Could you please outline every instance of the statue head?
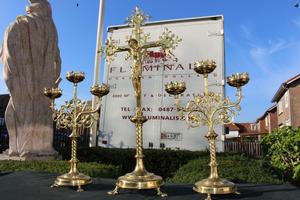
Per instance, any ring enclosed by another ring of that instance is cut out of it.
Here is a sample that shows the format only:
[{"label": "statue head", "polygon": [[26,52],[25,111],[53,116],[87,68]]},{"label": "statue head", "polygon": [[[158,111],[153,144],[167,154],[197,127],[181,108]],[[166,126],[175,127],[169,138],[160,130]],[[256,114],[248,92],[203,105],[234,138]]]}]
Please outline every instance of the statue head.
[{"label": "statue head", "polygon": [[51,7],[48,1],[49,0],[29,0],[30,5],[26,7],[27,14],[33,16],[46,17],[50,17],[52,16],[52,12]]}]

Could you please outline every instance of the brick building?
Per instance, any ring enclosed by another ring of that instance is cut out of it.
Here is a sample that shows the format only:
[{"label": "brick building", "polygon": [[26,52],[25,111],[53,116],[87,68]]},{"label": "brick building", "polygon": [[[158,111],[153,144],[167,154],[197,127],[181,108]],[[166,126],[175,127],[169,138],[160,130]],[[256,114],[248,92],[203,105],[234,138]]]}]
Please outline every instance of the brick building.
[{"label": "brick building", "polygon": [[278,127],[285,126],[299,127],[300,125],[300,73],[292,78],[281,84],[281,85],[277,91],[272,99],[272,103],[276,103],[277,107],[277,113]]},{"label": "brick building", "polygon": [[257,124],[255,123],[236,123],[232,124],[227,124],[225,127],[225,140],[233,140],[237,141],[252,140],[260,140],[260,134],[258,131]]},{"label": "brick building", "polygon": [[278,126],[277,108],[277,105],[274,105],[268,109],[261,117],[256,120],[258,133],[261,135],[263,135],[267,133],[272,133]]}]

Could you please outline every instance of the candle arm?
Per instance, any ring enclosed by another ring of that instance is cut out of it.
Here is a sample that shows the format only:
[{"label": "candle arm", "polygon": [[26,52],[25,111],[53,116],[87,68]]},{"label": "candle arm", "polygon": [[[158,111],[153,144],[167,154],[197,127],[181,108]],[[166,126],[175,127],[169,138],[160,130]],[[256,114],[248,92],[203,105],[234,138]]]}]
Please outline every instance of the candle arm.
[{"label": "candle arm", "polygon": [[89,111],[85,111],[85,109],[83,109],[83,111],[78,114],[75,120],[78,121],[79,118],[83,115],[87,114],[91,116],[94,120],[96,120],[92,114],[93,114],[99,111],[101,107],[101,102],[102,98],[99,98],[98,104],[96,108],[93,110]]},{"label": "candle arm", "polygon": [[237,88],[237,92],[236,96],[238,96],[238,98],[235,102],[231,103],[228,105],[223,105],[223,104],[221,105],[217,108],[216,108],[214,112],[212,112],[211,118],[214,119],[214,116],[218,111],[223,110],[228,110],[235,107],[239,107],[239,105],[241,101],[243,96],[242,95],[242,90],[241,88]]},{"label": "candle arm", "polygon": [[160,47],[164,48],[163,45],[164,47],[164,43],[162,41],[159,41],[155,42],[148,42],[144,44],[142,48],[145,49],[151,48]]},{"label": "candle arm", "polygon": [[185,108],[181,106],[181,101],[180,103],[179,95],[175,95],[174,97],[175,101],[175,106],[176,104],[177,111],[181,111],[185,112]]}]

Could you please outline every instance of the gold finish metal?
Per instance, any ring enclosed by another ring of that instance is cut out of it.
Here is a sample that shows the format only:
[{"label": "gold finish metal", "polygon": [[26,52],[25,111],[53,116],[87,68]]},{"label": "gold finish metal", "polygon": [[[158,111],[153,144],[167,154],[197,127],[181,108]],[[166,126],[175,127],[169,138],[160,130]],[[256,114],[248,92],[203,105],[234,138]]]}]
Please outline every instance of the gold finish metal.
[{"label": "gold finish metal", "polygon": [[92,181],[90,177],[79,172],[77,166],[79,161],[77,158],[77,140],[79,136],[78,132],[77,132],[79,128],[89,128],[99,117],[98,112],[101,106],[101,98],[109,93],[109,86],[104,84],[100,86],[98,85],[91,87],[91,93],[99,98],[97,109],[93,110],[87,106],[87,102],[82,101],[77,98],[77,84],[85,79],[84,73],[80,72],[67,72],[67,79],[74,84],[74,95],[72,100],[66,102],[66,104],[62,106],[56,111],[54,101],[62,95],[62,91],[58,88],[44,88],[44,95],[51,99],[51,103],[50,107],[53,113],[53,120],[56,121],[57,128],[66,128],[71,130],[72,132],[70,136],[71,140],[71,151],[70,170],[68,173],[61,175],[57,177],[54,183],[51,187],[70,186],[76,186],[78,187],[77,191],[79,192],[83,191],[81,186],[86,185],[91,183]]},{"label": "gold finish metal", "polygon": [[66,78],[71,82],[76,83],[78,83],[84,80],[85,78],[85,76],[83,72],[76,72],[70,71],[72,72],[67,72]]},{"label": "gold finish metal", "polygon": [[106,61],[110,63],[114,60],[116,53],[125,51],[128,52],[127,59],[131,58],[133,62],[132,67],[132,82],[135,94],[135,99],[136,103],[135,114],[130,120],[135,124],[136,130],[136,165],[134,171],[118,178],[115,189],[109,192],[110,195],[116,195],[121,188],[128,189],[157,189],[157,195],[163,197],[168,195],[160,191],[160,187],[163,183],[162,177],[146,171],[143,161],[143,135],[142,131],[143,125],[147,120],[143,115],[141,101],[141,88],[142,66],[142,61],[147,55],[147,51],[149,48],[160,47],[169,56],[173,56],[172,52],[181,40],[170,31],[166,30],[159,38],[159,40],[152,42],[148,42],[150,37],[149,34],[144,34],[143,30],[141,27],[148,18],[143,12],[136,8],[132,16],[128,20],[129,24],[133,29],[132,34],[127,38],[128,45],[122,46],[117,46],[115,41],[110,38],[106,43],[105,52]]},{"label": "gold finish metal", "polygon": [[230,86],[238,88],[243,86],[249,82],[249,77],[248,73],[237,73],[232,75],[228,77],[227,78],[227,82]]},{"label": "gold finish metal", "polygon": [[206,200],[211,200],[211,194],[225,194],[236,193],[236,188],[235,184],[219,177],[217,172],[216,143],[217,134],[214,131],[214,125],[221,124],[226,124],[233,123],[236,112],[241,110],[239,105],[242,98],[242,92],[241,87],[248,83],[249,79],[248,73],[238,73],[226,78],[229,85],[237,88],[237,100],[232,103],[228,97],[223,98],[219,93],[212,92],[208,90],[208,74],[212,72],[216,67],[216,63],[210,59],[205,61],[196,61],[194,70],[199,74],[202,74],[204,78],[204,93],[195,97],[195,98],[187,103],[186,107],[182,107],[180,103],[179,95],[184,92],[185,88],[184,82],[178,83],[170,83],[165,85],[165,89],[169,94],[174,95],[176,107],[181,117],[185,118],[188,127],[197,127],[207,125],[208,127],[208,132],[206,136],[209,143],[210,157],[210,161],[209,165],[211,169],[209,177],[196,183],[193,188],[196,192],[208,194]]},{"label": "gold finish metal", "polygon": [[56,98],[58,98],[62,96],[62,90],[58,88],[45,88],[44,93],[45,96],[53,100]]},{"label": "gold finish metal", "polygon": [[99,86],[99,85],[92,86],[91,89],[91,93],[96,96],[100,98],[108,94],[110,90],[109,86],[107,84],[103,84]]},{"label": "gold finish metal", "polygon": [[196,71],[196,73],[201,74],[208,74],[212,72],[213,72],[216,67],[216,63],[214,61],[208,60],[204,60],[206,61],[199,61],[195,62],[194,67],[194,71]]},{"label": "gold finish metal", "polygon": [[186,86],[185,82],[170,82],[170,83],[165,85],[165,90],[170,94],[174,95],[178,95],[182,93],[186,90]]}]

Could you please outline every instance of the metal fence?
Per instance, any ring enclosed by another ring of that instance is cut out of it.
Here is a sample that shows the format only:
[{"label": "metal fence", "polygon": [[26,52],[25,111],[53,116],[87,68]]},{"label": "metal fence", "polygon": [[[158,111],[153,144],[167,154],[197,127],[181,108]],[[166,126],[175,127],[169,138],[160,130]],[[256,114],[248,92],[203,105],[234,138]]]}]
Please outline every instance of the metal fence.
[{"label": "metal fence", "polygon": [[[70,149],[71,145],[69,136],[71,133],[71,131],[66,129],[56,129],[54,125],[54,129],[53,146],[60,154],[63,154],[67,152],[70,152]],[[0,153],[9,148],[9,138],[7,130],[5,124],[2,126],[0,126]],[[78,145],[81,147],[88,147],[90,138],[89,129],[79,129],[78,131],[80,135],[78,139]]]},{"label": "metal fence", "polygon": [[[65,154],[66,152],[70,152],[71,144],[69,136],[70,136],[71,132],[70,130],[66,129],[58,129],[54,128],[54,132],[53,145],[55,149],[56,150],[61,154]],[[78,139],[78,146],[81,147],[88,147],[89,145],[90,136],[89,131],[90,133],[89,129],[79,129],[78,131],[80,136]]]},{"label": "metal fence", "polygon": [[4,150],[8,149],[9,145],[9,141],[8,134],[5,124],[6,123],[4,123],[0,125],[0,152],[1,154]]},{"label": "metal fence", "polygon": [[224,148],[225,152],[238,153],[244,153],[244,154],[256,157],[262,157],[263,155],[263,151],[262,146],[260,143],[254,142],[239,142],[225,141],[224,144]]}]

